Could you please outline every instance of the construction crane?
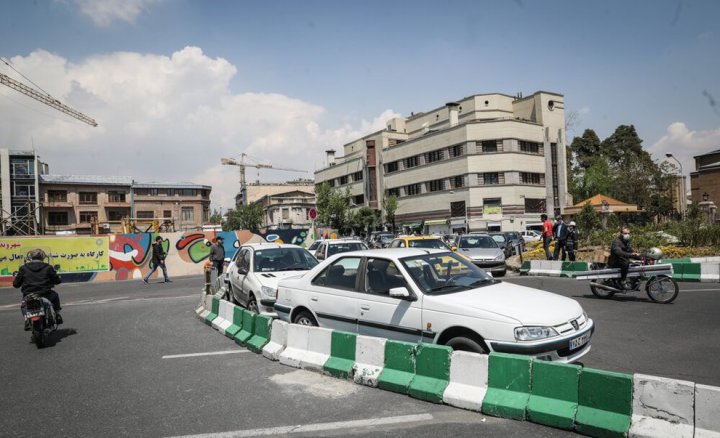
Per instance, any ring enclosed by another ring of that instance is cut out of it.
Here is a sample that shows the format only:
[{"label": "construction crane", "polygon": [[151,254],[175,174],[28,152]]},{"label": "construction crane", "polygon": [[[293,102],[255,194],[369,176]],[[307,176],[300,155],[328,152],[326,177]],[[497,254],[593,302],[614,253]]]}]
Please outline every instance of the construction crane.
[{"label": "construction crane", "polygon": [[241,152],[239,160],[231,158],[221,158],[221,164],[228,165],[238,166],[240,174],[240,186],[242,202],[243,206],[247,205],[247,190],[246,175],[245,173],[246,167],[251,167],[259,169],[263,168],[276,170],[306,173],[308,171],[297,169],[276,167],[271,164],[266,164],[260,163],[254,164],[246,163],[245,158],[250,156]]},{"label": "construction crane", "polygon": [[44,94],[15,80],[4,74],[0,73],[0,83],[58,110],[94,127],[98,126],[97,122],[93,119],[68,106],[63,104],[59,101],[48,94]]}]

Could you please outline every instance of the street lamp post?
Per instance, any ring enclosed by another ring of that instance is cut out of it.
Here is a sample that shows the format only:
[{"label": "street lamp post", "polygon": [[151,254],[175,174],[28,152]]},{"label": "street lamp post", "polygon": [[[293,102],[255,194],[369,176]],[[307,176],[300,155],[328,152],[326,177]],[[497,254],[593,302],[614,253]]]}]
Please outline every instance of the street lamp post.
[{"label": "street lamp post", "polygon": [[682,193],[680,199],[680,212],[684,220],[686,216],[686,205],[687,201],[686,198],[685,183],[685,179],[681,162],[671,153],[666,153],[666,158],[672,158],[679,166],[680,171],[680,175],[682,179]]}]

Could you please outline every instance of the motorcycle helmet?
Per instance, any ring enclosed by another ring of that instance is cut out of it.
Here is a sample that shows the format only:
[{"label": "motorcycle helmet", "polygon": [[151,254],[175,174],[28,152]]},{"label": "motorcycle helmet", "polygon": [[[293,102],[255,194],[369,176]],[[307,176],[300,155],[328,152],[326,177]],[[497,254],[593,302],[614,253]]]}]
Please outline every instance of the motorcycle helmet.
[{"label": "motorcycle helmet", "polygon": [[654,260],[658,260],[662,258],[663,256],[663,251],[656,247],[653,247],[649,249],[647,253],[647,257]]},{"label": "motorcycle helmet", "polygon": [[573,221],[569,221],[571,222],[567,225],[570,226],[575,227],[576,225],[577,224]]},{"label": "motorcycle helmet", "polygon": [[41,249],[37,248],[39,249],[34,249],[29,252],[27,257],[31,260],[43,260],[47,257],[46,256],[45,252]]}]

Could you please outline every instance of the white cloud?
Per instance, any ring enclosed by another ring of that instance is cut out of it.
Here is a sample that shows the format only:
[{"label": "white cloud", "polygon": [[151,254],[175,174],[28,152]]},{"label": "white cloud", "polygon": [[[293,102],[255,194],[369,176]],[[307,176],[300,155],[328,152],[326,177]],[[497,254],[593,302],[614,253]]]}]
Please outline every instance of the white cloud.
[{"label": "white cloud", "polygon": [[[693,157],[717,149],[720,142],[720,128],[707,131],[695,131],[691,130],[682,122],[674,122],[667,127],[666,132],[668,132],[647,150],[658,160],[666,160],[666,154],[670,153],[682,163],[683,173],[686,175],[696,170]],[[671,158],[668,162],[676,164]]]},{"label": "white cloud", "polygon": [[[239,188],[237,167],[219,165],[222,157],[239,157],[241,151],[272,166],[308,170],[306,174],[265,170],[260,171],[260,179],[265,182],[310,177],[324,160],[324,150],[330,147],[340,149],[343,144],[384,127],[387,120],[397,114],[387,109],[372,120],[335,127],[325,127],[326,110],[315,104],[279,94],[250,92],[234,94],[229,85],[238,69],[223,58],[209,58],[198,47],[187,47],[168,56],[126,52],[98,55],[74,64],[55,54],[39,50],[26,57],[11,58],[13,66],[62,102],[95,119],[100,126],[93,128],[6,87],[0,87],[0,146],[15,149],[36,148],[43,161],[49,163],[51,173],[72,174],[126,175],[142,181],[188,181],[213,186],[212,195],[213,207],[230,207]],[[254,182],[259,176],[255,169],[247,169],[247,179]],[[22,81],[7,68],[2,72]]]},{"label": "white cloud", "polygon": [[88,16],[92,19],[96,26],[103,27],[109,26],[113,21],[118,20],[124,21],[132,24],[141,13],[162,0],[75,0],[75,3],[82,13]]}]

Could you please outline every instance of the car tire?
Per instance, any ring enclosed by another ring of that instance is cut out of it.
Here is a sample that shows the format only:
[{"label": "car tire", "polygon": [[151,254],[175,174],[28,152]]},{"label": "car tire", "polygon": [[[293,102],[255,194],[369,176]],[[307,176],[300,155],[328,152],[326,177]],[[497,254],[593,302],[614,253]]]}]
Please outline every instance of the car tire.
[{"label": "car tire", "polygon": [[493,276],[502,277],[504,277],[506,274],[506,270],[503,270],[503,271],[497,274],[493,274]]},{"label": "car tire", "polygon": [[255,314],[259,314],[259,310],[258,306],[257,301],[254,296],[254,295],[251,294],[247,304],[247,310]]},{"label": "car tire", "polygon": [[487,349],[483,346],[481,341],[479,342],[476,340],[468,337],[462,336],[458,336],[453,338],[452,338],[445,343],[445,345],[450,347],[457,351],[465,351],[478,353],[483,354],[487,354]]},{"label": "car tire", "polygon": [[299,311],[293,319],[293,323],[301,325],[312,326],[318,326],[318,324],[314,317],[307,311]]}]

